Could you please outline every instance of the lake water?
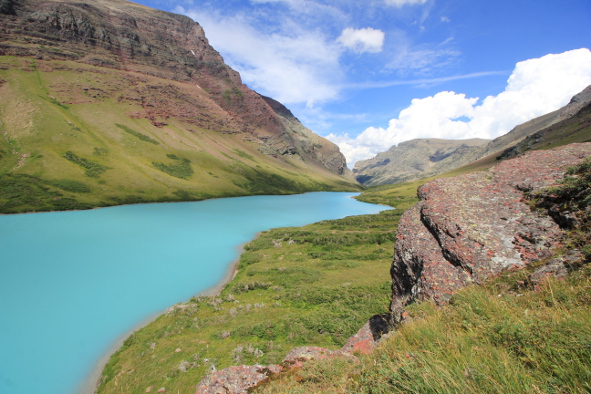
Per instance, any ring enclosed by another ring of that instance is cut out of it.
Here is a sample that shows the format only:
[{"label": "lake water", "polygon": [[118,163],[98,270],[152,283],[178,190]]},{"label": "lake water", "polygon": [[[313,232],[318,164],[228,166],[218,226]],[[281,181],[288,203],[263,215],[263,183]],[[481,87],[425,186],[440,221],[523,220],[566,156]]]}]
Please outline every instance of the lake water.
[{"label": "lake water", "polygon": [[199,202],[133,205],[82,211],[42,213],[15,215],[0,215],[0,394],[65,394],[77,392],[100,358],[117,339],[151,316],[216,284],[223,278],[231,263],[238,257],[240,245],[254,238],[257,232],[277,227],[298,226],[323,220],[383,211],[386,207],[359,202],[351,198],[355,193],[321,193],[285,196],[259,196],[212,200]]}]

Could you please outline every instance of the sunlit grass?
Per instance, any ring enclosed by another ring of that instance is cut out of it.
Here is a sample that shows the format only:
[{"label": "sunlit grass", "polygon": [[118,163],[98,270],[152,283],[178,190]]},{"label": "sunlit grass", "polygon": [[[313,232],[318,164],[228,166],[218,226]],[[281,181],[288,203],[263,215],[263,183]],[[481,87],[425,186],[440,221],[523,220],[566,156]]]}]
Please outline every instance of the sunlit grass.
[{"label": "sunlit grass", "polygon": [[312,345],[335,349],[339,348],[374,314],[382,313],[388,307],[390,291],[389,267],[391,262],[396,226],[402,212],[417,200],[410,198],[400,202],[396,209],[373,215],[365,215],[321,222],[298,228],[280,228],[264,232],[255,240],[245,246],[246,251],[242,254],[235,279],[225,287],[219,296],[195,298],[186,304],[181,305],[134,334],[124,347],[112,357],[103,374],[103,382],[98,393],[141,392],[150,386],[166,387],[167,391],[192,392],[199,380],[214,367],[218,369],[231,365],[280,363],[292,347]]}]

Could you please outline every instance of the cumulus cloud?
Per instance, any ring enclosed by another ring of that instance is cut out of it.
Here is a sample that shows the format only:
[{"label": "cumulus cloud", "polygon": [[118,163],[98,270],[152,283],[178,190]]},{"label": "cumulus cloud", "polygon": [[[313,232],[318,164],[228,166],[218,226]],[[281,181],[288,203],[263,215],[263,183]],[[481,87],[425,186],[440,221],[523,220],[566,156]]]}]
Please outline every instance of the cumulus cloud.
[{"label": "cumulus cloud", "polygon": [[424,4],[428,1],[426,0],[385,0],[386,4],[391,5],[393,5],[397,7],[401,7],[407,5],[420,5]]},{"label": "cumulus cloud", "polygon": [[367,52],[372,53],[377,53],[381,51],[384,43],[385,35],[383,31],[377,29],[369,28],[356,29],[352,28],[345,28],[337,41],[347,48],[357,53],[363,53]]},{"label": "cumulus cloud", "polygon": [[339,61],[341,50],[338,44],[316,31],[307,30],[292,24],[271,34],[258,30],[245,16],[234,16],[230,17],[214,14],[177,8],[177,12],[185,14],[198,21],[204,28],[213,47],[226,54],[224,60],[244,78],[253,89],[261,91],[285,104],[305,102],[312,106],[315,102],[337,99],[339,93],[338,84],[342,76]]},{"label": "cumulus cloud", "polygon": [[559,54],[552,54],[539,58],[518,62],[507,82],[505,90],[496,96],[489,96],[481,101],[477,98],[468,98],[463,94],[447,91],[438,93],[433,96],[412,100],[410,106],[400,112],[398,118],[391,119],[387,127],[369,127],[356,137],[330,134],[327,138],[338,144],[351,167],[356,161],[368,159],[398,143],[417,138],[433,138],[456,139],[479,138],[491,139],[506,133],[519,124],[557,109],[567,104],[571,97],[591,84],[591,52],[587,49],[578,49]]}]

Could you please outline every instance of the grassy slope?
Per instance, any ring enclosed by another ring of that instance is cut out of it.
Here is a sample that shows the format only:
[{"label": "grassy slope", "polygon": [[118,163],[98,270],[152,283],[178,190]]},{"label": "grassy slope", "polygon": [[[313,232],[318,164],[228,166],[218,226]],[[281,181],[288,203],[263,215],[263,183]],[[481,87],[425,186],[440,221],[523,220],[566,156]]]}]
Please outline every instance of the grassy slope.
[{"label": "grassy slope", "polygon": [[214,365],[219,369],[230,365],[280,362],[288,351],[297,346],[312,345],[337,349],[373,315],[388,310],[390,290],[389,270],[397,221],[404,210],[416,202],[414,196],[404,193],[396,205],[399,209],[387,211],[380,214],[359,216],[313,224],[299,228],[282,228],[265,232],[249,244],[241,257],[238,273],[233,281],[225,287],[220,296],[196,298],[185,304],[178,305],[152,323],[133,334],[110,360],[104,371],[99,393],[141,393],[149,386],[166,387],[167,392],[193,392],[197,383]]},{"label": "grassy slope", "polygon": [[[241,258],[241,268],[235,280],[217,297],[198,299],[175,309],[132,336],[106,367],[100,392],[140,392],[150,385],[188,393],[213,363],[218,369],[228,365],[278,362],[293,346],[314,345],[337,349],[372,314],[386,312],[390,292],[387,274],[391,259],[392,243],[376,245],[371,233],[392,236],[401,213],[416,202],[416,188],[427,180],[412,183],[382,186],[364,191],[359,200],[396,206],[397,210],[375,215],[319,223],[296,229],[279,229],[264,233],[249,246]],[[583,392],[583,383],[589,381],[590,342],[588,289],[591,273],[587,267],[566,281],[547,283],[540,293],[523,286],[528,271],[507,274],[484,286],[467,288],[458,294],[449,305],[439,309],[430,303],[416,304],[408,309],[412,320],[373,354],[362,358],[360,364],[338,359],[314,362],[259,389],[270,393],[353,392],[389,393],[395,392]],[[470,170],[458,168],[453,175]],[[352,240],[370,230],[358,241]],[[578,246],[590,240],[585,236]]]},{"label": "grassy slope", "polygon": [[[416,303],[408,308],[409,320],[387,339],[370,356],[361,356],[360,364],[344,359],[315,361],[305,364],[303,368],[283,376],[258,390],[267,393],[472,393],[587,393],[591,391],[591,297],[588,292],[591,285],[591,247],[591,218],[588,213],[591,202],[591,162],[587,161],[562,186],[537,195],[537,205],[557,204],[579,214],[579,225],[569,232],[565,244],[566,250],[557,250],[558,255],[571,248],[581,249],[586,263],[565,280],[550,279],[535,289],[528,281],[528,275],[541,266],[543,261],[517,272],[506,272],[482,286],[472,286],[459,291],[446,306],[438,308],[431,302]],[[390,186],[376,190],[373,194],[392,195],[396,187]]]},{"label": "grassy slope", "polygon": [[[198,87],[136,74],[136,80],[130,81],[134,74],[71,62],[59,61],[43,62],[32,59],[0,56],[0,94],[0,209],[3,213],[27,211],[78,209],[132,202],[188,200],[254,194],[278,194],[317,190],[358,190],[357,186],[320,168],[309,168],[295,157],[278,159],[262,154],[256,145],[245,140],[243,135],[221,133],[196,127],[174,118],[168,118],[165,127],[157,128],[149,120],[132,115],[146,111],[132,86],[148,89],[152,86],[172,86],[179,91],[179,106],[183,106],[182,95],[191,95],[210,108],[208,114],[215,113],[216,107]],[[83,160],[75,162],[64,157],[68,151]]]},{"label": "grassy slope", "polygon": [[518,285],[518,279],[525,279],[525,272],[497,280],[484,286],[466,288],[453,297],[450,304],[439,309],[427,302],[411,306],[408,310],[411,319],[369,356],[362,356],[359,364],[344,360],[329,360],[307,363],[303,369],[285,376],[260,390],[266,393],[484,393],[589,393],[591,377],[591,298],[588,291],[591,281],[591,270],[588,266],[562,281],[550,280],[535,292]]}]

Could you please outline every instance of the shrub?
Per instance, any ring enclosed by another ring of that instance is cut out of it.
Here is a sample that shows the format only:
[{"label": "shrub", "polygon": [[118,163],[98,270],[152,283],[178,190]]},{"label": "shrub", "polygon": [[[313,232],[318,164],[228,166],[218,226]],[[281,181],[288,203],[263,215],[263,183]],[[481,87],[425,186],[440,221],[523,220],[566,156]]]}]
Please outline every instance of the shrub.
[{"label": "shrub", "polygon": [[120,124],[115,124],[115,126],[116,126],[124,131],[129,134],[132,135],[141,140],[152,144],[159,145],[159,142],[146,135],[136,131],[124,125]]},{"label": "shrub", "polygon": [[85,175],[91,177],[97,177],[104,172],[109,168],[105,166],[78,156],[70,151],[68,151],[62,156],[66,159],[84,168],[85,170]]}]

